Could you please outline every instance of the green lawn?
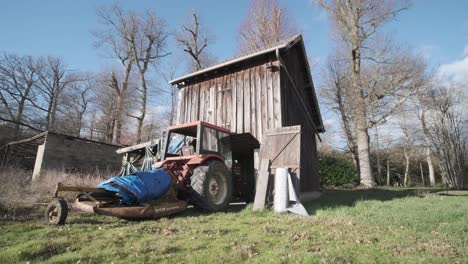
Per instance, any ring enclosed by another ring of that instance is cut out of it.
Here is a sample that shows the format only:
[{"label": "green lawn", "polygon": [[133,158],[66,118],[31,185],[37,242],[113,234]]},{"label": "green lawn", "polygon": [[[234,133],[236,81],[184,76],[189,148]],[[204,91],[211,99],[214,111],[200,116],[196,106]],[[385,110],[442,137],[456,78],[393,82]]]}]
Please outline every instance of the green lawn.
[{"label": "green lawn", "polygon": [[70,214],[67,225],[61,227],[45,226],[40,219],[14,222],[0,221],[0,263],[42,262],[51,263],[210,263],[313,263],[317,262],[340,263],[468,263],[468,191],[436,194],[434,189],[389,189],[370,190],[326,190],[321,198],[305,205],[313,216],[308,218],[291,215],[275,215],[270,211],[254,212],[249,208],[232,208],[231,212],[212,214],[200,214],[192,209],[173,217],[150,221],[132,222],[109,217],[83,214]]}]

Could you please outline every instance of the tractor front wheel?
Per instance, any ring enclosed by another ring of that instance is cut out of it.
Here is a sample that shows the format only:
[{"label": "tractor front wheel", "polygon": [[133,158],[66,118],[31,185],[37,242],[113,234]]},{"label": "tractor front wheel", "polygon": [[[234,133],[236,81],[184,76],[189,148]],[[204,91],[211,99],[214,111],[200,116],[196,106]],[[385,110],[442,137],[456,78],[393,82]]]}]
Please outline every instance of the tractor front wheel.
[{"label": "tractor front wheel", "polygon": [[232,181],[231,174],[226,166],[223,162],[216,160],[211,160],[204,164],[194,169],[191,178],[192,195],[191,198],[192,204],[196,207],[210,212],[221,211],[227,208],[231,199],[232,193]]},{"label": "tractor front wheel", "polygon": [[45,214],[45,219],[47,224],[52,225],[64,225],[68,214],[68,208],[67,204],[65,200],[61,198],[54,198],[48,205]]}]

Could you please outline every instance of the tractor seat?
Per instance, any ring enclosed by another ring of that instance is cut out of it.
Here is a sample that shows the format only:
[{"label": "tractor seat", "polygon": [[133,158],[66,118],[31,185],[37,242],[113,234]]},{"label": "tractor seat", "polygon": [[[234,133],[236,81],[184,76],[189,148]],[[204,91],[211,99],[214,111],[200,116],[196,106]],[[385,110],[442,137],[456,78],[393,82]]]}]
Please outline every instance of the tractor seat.
[{"label": "tractor seat", "polygon": [[182,154],[182,156],[193,156],[194,154],[194,147],[190,145],[188,146],[183,146],[181,150]]}]

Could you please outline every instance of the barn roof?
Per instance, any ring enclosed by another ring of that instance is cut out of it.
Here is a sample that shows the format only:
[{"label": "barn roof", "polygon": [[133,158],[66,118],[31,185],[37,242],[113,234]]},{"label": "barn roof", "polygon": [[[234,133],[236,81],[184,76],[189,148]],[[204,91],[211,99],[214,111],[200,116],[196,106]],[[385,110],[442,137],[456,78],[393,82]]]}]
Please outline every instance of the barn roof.
[{"label": "barn roof", "polygon": [[290,47],[297,43],[297,42],[302,41],[302,35],[298,34],[280,41],[268,48],[254,52],[249,54],[236,57],[229,59],[219,63],[183,76],[169,81],[171,85],[180,83],[185,80],[214,71],[219,69],[257,57],[263,55],[270,53],[274,53],[278,49],[285,49]]},{"label": "barn roof", "polygon": [[304,62],[306,66],[306,70],[309,80],[308,80],[312,90],[313,96],[313,100],[312,104],[316,114],[319,121],[318,128],[318,132],[325,132],[322,120],[321,115],[316,96],[312,78],[310,72],[310,68],[302,36],[300,33],[291,37],[282,40],[272,46],[246,55],[238,56],[208,67],[169,81],[169,84],[174,85],[182,85],[186,82],[190,80],[196,79],[199,77],[205,76],[211,73],[230,66],[254,59],[258,57],[273,54],[278,50],[282,51],[287,50],[292,47],[299,44],[303,54]]}]

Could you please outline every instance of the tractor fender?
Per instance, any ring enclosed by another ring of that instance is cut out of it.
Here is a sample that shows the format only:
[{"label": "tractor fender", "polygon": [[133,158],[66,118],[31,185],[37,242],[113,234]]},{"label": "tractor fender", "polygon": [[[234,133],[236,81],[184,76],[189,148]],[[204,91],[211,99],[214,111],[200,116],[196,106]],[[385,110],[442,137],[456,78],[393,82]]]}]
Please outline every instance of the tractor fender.
[{"label": "tractor fender", "polygon": [[213,154],[208,154],[206,155],[196,156],[190,159],[187,164],[190,165],[197,165],[201,164],[210,159],[213,159],[218,160],[222,162],[224,162],[224,157],[219,155]]}]

